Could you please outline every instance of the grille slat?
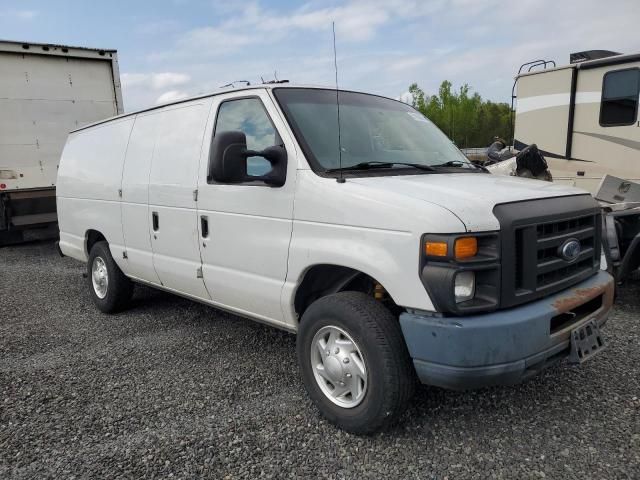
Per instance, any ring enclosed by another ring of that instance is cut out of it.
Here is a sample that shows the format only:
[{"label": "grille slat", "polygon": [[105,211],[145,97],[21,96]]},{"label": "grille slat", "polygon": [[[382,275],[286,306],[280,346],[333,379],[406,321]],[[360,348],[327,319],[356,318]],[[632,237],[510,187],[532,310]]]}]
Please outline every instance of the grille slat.
[{"label": "grille slat", "polygon": [[538,238],[537,243],[539,248],[546,248],[554,246],[560,246],[566,239],[571,238],[575,238],[579,240],[593,238],[595,231],[595,227],[589,227],[569,233],[564,233],[560,235],[548,237]]},{"label": "grille slat", "polygon": [[[550,260],[545,261],[537,264],[537,271],[538,275],[547,273],[552,272],[567,266],[567,262],[561,258],[556,257]],[[583,249],[576,261],[577,262],[593,258],[593,249],[589,247],[590,248]]]}]

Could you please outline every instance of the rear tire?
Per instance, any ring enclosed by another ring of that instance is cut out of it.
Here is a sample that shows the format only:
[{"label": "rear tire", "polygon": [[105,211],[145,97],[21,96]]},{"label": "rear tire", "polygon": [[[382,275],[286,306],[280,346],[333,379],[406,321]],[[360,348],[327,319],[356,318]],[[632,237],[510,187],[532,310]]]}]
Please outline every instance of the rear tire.
[{"label": "rear tire", "polygon": [[124,275],[113,259],[107,241],[101,241],[94,244],[89,255],[87,277],[90,293],[93,301],[100,311],[107,313],[114,313],[123,310],[128,304],[132,297],[134,285],[132,281]]},{"label": "rear tire", "polygon": [[312,304],[302,316],[297,339],[297,354],[305,387],[310,397],[325,418],[342,429],[360,435],[372,434],[393,424],[404,411],[415,390],[415,374],[398,321],[384,306],[368,295],[358,292],[342,292],[321,298]]}]

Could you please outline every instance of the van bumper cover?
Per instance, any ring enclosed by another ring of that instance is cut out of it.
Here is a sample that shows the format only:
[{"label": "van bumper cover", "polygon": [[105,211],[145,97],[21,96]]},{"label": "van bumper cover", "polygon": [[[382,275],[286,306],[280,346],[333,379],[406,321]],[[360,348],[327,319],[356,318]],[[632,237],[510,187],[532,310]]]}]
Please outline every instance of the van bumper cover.
[{"label": "van bumper cover", "polygon": [[[595,275],[563,291],[540,300],[509,309],[483,314],[460,317],[434,317],[424,314],[404,313],[399,316],[404,338],[421,383],[457,390],[464,390],[496,385],[507,385],[521,382],[569,355],[570,351],[570,335],[572,330],[594,319],[600,327],[605,323],[613,302],[614,292],[614,278],[605,271],[600,271]],[[552,333],[551,321],[559,315],[572,311],[597,298],[601,297],[593,311],[585,313],[582,309],[577,321],[566,324]]]}]

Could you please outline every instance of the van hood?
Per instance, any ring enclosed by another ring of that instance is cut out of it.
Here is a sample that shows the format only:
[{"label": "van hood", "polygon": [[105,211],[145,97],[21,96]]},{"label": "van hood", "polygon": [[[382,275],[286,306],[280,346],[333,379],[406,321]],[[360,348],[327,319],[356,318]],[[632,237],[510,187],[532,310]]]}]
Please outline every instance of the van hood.
[{"label": "van hood", "polygon": [[516,177],[479,173],[453,173],[451,174],[430,174],[349,178],[347,181],[385,192],[391,192],[438,205],[450,211],[463,222],[468,231],[487,231],[499,229],[500,225],[493,213],[493,208],[499,204],[546,198],[589,194],[583,190],[568,186],[554,183]]}]

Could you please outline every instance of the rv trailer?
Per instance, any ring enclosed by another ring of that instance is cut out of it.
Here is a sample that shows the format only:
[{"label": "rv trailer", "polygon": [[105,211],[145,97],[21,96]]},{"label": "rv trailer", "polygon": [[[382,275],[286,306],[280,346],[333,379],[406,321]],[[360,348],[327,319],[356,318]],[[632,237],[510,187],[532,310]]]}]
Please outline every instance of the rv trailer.
[{"label": "rv trailer", "polygon": [[[640,181],[640,122],[638,118],[638,107],[640,92],[640,54],[624,55],[604,50],[595,50],[571,54],[569,65],[559,67],[551,60],[538,60],[522,65],[515,79],[512,95],[515,106],[513,148],[520,151],[535,143],[545,157],[554,181],[583,188],[591,192],[602,205],[605,252],[609,270],[616,275],[617,281],[622,281],[640,266],[640,184],[636,183]],[[517,175],[515,158],[489,166],[493,174]]]},{"label": "rv trailer", "polygon": [[516,101],[513,145],[516,150],[521,150],[528,145],[535,143],[547,159],[554,181],[570,184],[596,193],[602,179],[607,174],[636,182],[640,181],[640,123],[638,119],[638,105],[640,90],[640,54],[624,55],[602,50],[596,50],[571,54],[569,65],[545,68],[556,63],[546,61],[534,64],[530,71],[519,73],[515,80]]},{"label": "rv trailer", "polygon": [[55,187],[60,156],[69,132],[82,126],[123,112],[117,56],[117,51],[56,45],[6,41],[0,40],[0,152],[0,245],[20,241],[24,230],[37,227],[56,226]]}]

